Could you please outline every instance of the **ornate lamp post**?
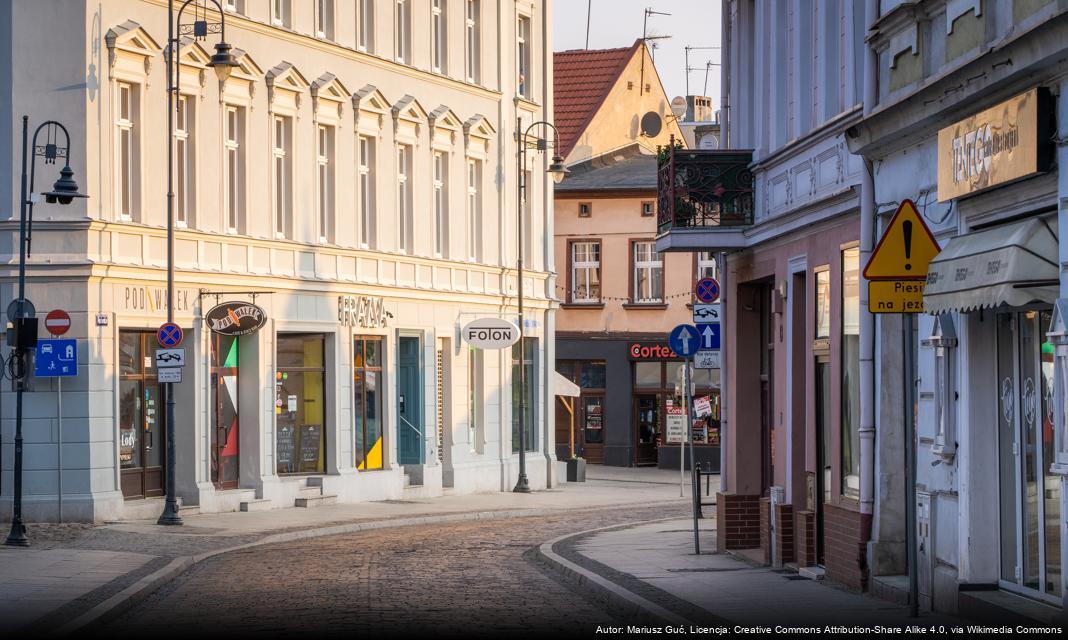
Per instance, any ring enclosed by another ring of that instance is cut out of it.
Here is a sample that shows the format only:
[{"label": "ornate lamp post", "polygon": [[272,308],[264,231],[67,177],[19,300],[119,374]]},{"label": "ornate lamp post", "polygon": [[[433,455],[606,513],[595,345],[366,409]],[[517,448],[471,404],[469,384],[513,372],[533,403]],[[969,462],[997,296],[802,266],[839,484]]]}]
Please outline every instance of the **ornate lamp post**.
[{"label": "ornate lamp post", "polygon": [[[517,164],[517,297],[519,332],[520,337],[518,366],[519,386],[518,426],[520,436],[519,459],[519,476],[513,492],[529,493],[530,489],[526,472],[525,452],[527,444],[525,418],[526,404],[525,355],[525,338],[523,275],[523,227],[525,179],[524,174],[526,152],[528,147],[542,153],[550,148],[555,150],[559,148],[559,135],[554,125],[545,121],[534,122],[524,130],[521,118],[517,118],[517,127],[516,132],[518,145]],[[545,170],[552,176],[554,183],[560,183],[569,172],[563,164],[563,158],[554,152],[551,165]],[[551,130],[553,137],[552,144],[544,137],[531,136],[531,131],[536,127],[543,127]]]},{"label": "ornate lamp post", "polygon": [[[231,47],[225,40],[225,12],[217,0],[186,0],[181,4],[175,20],[175,1],[168,2],[167,80],[168,114],[167,153],[167,322],[173,322],[174,278],[174,130],[176,113],[175,99],[180,90],[180,65],[177,59],[181,37],[192,35],[193,39],[202,40],[210,33],[218,33],[221,37],[207,66],[214,69],[220,81],[224,81],[238,64]],[[168,381],[165,385],[166,409],[166,451],[167,467],[165,508],[157,522],[161,525],[181,525],[176,496],[174,402],[173,383]],[[209,22],[206,6],[209,2],[214,5],[219,15],[219,22]],[[183,14],[193,4],[193,22],[182,23]]]},{"label": "ornate lamp post", "polygon": [[[29,253],[32,228],[33,193],[37,158],[42,156],[47,164],[55,164],[57,158],[64,158],[64,166],[51,191],[42,194],[47,203],[71,204],[75,198],[88,198],[79,192],[69,162],[71,151],[70,136],[64,125],[55,121],[46,121],[35,130],[31,145],[27,147],[28,135],[28,116],[22,116],[22,160],[19,239],[20,253],[18,284],[18,296],[15,302],[13,341],[14,351],[8,363],[8,374],[17,382],[12,525],[4,544],[18,546],[30,546],[22,518],[23,420],[23,395],[27,373],[27,351],[36,345],[37,321],[32,304],[25,297],[25,262]],[[27,184],[27,153],[31,153],[29,183]],[[38,144],[38,137],[44,131],[44,144]],[[61,132],[64,140],[61,146],[57,139]]]}]

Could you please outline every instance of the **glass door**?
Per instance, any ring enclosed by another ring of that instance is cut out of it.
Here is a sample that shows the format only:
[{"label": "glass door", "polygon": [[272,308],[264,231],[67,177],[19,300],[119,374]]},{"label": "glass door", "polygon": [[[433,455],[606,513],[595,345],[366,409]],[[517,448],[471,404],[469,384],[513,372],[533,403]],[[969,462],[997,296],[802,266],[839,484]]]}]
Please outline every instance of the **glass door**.
[{"label": "glass door", "polygon": [[164,491],[164,437],[161,414],[164,405],[156,375],[154,352],[156,345],[154,332],[121,331],[119,350],[120,370],[119,455],[121,471],[121,489],[125,499],[138,499],[163,495]]},{"label": "glass door", "polygon": [[238,337],[212,333],[211,338],[212,359],[211,386],[212,397],[211,464],[212,481],[218,489],[235,489],[239,483],[238,404]]},{"label": "glass door", "polygon": [[657,448],[660,440],[661,426],[661,394],[639,394],[634,397],[634,413],[636,417],[636,464],[640,465],[651,464],[656,464],[658,460],[658,452]]},{"label": "glass door", "polygon": [[824,524],[825,512],[824,505],[831,502],[832,486],[832,459],[833,445],[831,437],[832,431],[830,421],[830,364],[828,356],[818,356],[815,363],[816,401],[816,444],[817,462],[815,507],[816,505],[816,547],[817,565],[824,565],[825,537],[825,528]]}]

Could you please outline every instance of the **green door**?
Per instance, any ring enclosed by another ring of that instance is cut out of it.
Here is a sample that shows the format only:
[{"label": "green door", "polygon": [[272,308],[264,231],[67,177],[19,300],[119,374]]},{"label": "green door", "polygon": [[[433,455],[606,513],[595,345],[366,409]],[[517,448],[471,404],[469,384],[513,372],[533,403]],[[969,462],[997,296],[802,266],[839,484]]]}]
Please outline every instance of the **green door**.
[{"label": "green door", "polygon": [[398,460],[400,464],[423,464],[423,441],[421,407],[421,390],[422,386],[420,360],[420,338],[401,336],[398,340],[398,394],[397,398],[398,408]]}]

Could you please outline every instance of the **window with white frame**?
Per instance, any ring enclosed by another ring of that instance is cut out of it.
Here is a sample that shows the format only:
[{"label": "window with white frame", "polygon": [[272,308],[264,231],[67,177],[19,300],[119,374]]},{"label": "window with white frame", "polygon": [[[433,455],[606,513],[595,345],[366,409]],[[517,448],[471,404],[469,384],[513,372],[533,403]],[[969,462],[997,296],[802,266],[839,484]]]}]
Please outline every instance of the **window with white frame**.
[{"label": "window with white frame", "polygon": [[479,185],[481,184],[482,168],[482,162],[477,159],[468,159],[467,166],[467,196],[466,201],[467,259],[476,260],[480,259],[481,229],[481,202]]},{"label": "window with white frame", "polygon": [[325,125],[317,125],[317,153],[316,158],[318,198],[318,225],[320,242],[331,242],[333,238],[334,172],[334,127]]},{"label": "window with white frame", "polygon": [[395,0],[394,40],[395,44],[395,58],[397,62],[405,63],[410,62],[410,6],[407,0]]},{"label": "window with white frame", "polygon": [[272,0],[272,13],[271,17],[273,25],[288,28],[292,28],[291,0]]},{"label": "window with white frame", "polygon": [[695,280],[699,280],[706,277],[713,278],[718,278],[716,257],[716,253],[712,251],[701,251],[696,253],[696,267]]},{"label": "window with white frame", "polygon": [[447,73],[446,65],[447,57],[447,13],[446,0],[432,0],[431,13],[431,38],[432,70],[439,73]]},{"label": "window with white frame", "polygon": [[533,176],[531,170],[524,170],[522,173],[522,205],[523,241],[524,258],[525,264],[529,265],[533,267],[535,255],[534,253],[536,244],[533,237],[534,231],[533,201],[531,199],[531,190],[533,186]]},{"label": "window with white frame", "polygon": [[445,152],[434,152],[433,161],[433,197],[435,232],[435,253],[439,256],[447,257],[449,241],[448,232],[449,228],[448,223],[448,158]]},{"label": "window with white frame", "polygon": [[654,215],[655,211],[655,203],[652,201],[643,201],[641,204],[641,216],[646,217],[650,217]]},{"label": "window with white frame", "polygon": [[530,80],[531,62],[530,52],[531,42],[530,38],[531,20],[526,16],[519,16],[517,24],[517,95],[529,99],[531,86]]},{"label": "window with white frame", "polygon": [[571,243],[571,303],[600,303],[600,241],[583,241]]},{"label": "window with white frame", "polygon": [[663,303],[663,260],[661,254],[655,250],[655,241],[641,241],[633,243],[633,284],[632,301],[639,304],[646,303]]},{"label": "window with white frame", "polygon": [[226,0],[223,8],[227,11],[240,14],[245,14],[245,0]]},{"label": "window with white frame", "polygon": [[139,86],[131,83],[119,83],[117,87],[116,132],[116,193],[115,204],[119,219],[132,220],[140,214],[138,205],[139,181]]},{"label": "window with white frame", "polygon": [[465,19],[465,74],[467,82],[474,83],[480,82],[480,5],[479,0],[466,0]]},{"label": "window with white frame", "polygon": [[398,248],[408,253],[412,252],[413,225],[411,169],[412,165],[412,149],[411,145],[399,144],[397,148],[397,204],[396,208],[398,213]]},{"label": "window with white frame", "polygon": [[226,172],[225,192],[226,204],[226,230],[231,233],[239,233],[242,227],[243,211],[245,200],[245,123],[243,107],[227,106],[225,110],[225,137],[224,144]]},{"label": "window with white frame", "polygon": [[357,0],[357,49],[364,51],[373,53],[374,49],[374,0]]},{"label": "window with white frame", "polygon": [[276,115],[274,119],[273,133],[274,137],[272,151],[273,158],[274,202],[274,217],[275,235],[279,238],[287,238],[291,227],[292,203],[291,197],[292,185],[292,165],[291,156],[292,134],[292,117]]},{"label": "window with white frame", "polygon": [[315,35],[320,38],[333,40],[335,36],[334,25],[334,6],[335,0],[316,0],[315,14]]},{"label": "window with white frame", "polygon": [[193,137],[195,98],[187,95],[178,95],[176,102],[176,111],[174,133],[175,155],[175,220],[177,225],[184,226],[191,224],[194,212],[196,191],[195,184],[195,145]]},{"label": "window with white frame", "polygon": [[359,150],[358,172],[360,241],[363,247],[375,248],[375,226],[374,222],[375,204],[374,181],[375,152],[374,139],[364,136],[359,136],[358,142]]}]

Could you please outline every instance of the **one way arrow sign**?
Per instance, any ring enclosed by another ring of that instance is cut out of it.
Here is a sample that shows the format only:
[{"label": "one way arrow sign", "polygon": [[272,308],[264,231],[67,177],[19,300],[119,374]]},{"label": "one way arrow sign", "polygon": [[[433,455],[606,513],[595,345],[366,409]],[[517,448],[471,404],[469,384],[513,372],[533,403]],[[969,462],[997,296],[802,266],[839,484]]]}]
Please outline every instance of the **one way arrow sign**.
[{"label": "one way arrow sign", "polygon": [[720,323],[710,323],[708,324],[698,324],[697,329],[701,339],[701,350],[719,350],[721,342],[720,337]]}]

